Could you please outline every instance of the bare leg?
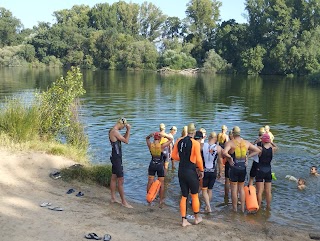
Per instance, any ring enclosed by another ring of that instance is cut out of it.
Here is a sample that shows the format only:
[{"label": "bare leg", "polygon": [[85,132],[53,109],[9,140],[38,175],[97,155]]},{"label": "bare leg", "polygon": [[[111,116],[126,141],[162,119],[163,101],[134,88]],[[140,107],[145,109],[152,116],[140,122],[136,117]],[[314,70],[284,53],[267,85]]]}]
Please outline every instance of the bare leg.
[{"label": "bare leg", "polygon": [[249,184],[250,185],[252,186],[253,185],[254,177],[250,177]]},{"label": "bare leg", "polygon": [[256,182],[256,184],[258,192],[257,198],[259,207],[261,208],[262,199],[262,195],[264,190],[264,183],[262,182]]},{"label": "bare leg", "polygon": [[227,202],[228,204],[229,198],[230,183],[229,178],[226,177],[225,180],[225,184],[224,189],[225,193],[224,198],[226,203]]},{"label": "bare leg", "polygon": [[160,177],[158,178],[161,183],[160,192],[160,203],[159,207],[162,208],[164,203],[165,189],[164,181],[164,177]]},{"label": "bare leg", "polygon": [[241,206],[241,210],[244,214],[245,208],[245,197],[244,186],[244,182],[240,182],[242,183],[238,183],[238,189],[240,197]]},{"label": "bare leg", "polygon": [[111,197],[111,203],[121,203],[120,201],[116,199],[116,190],[117,180],[117,176],[114,174],[112,174],[110,183]]},{"label": "bare leg", "polygon": [[203,190],[202,188],[202,193],[206,206],[205,211],[210,213],[211,212],[212,212],[210,204],[210,200],[208,192],[210,191],[206,188],[204,188]]},{"label": "bare leg", "polygon": [[133,208],[125,199],[123,184],[124,183],[124,179],[125,178],[121,177],[119,178],[118,179],[118,189],[121,199],[122,205],[125,207],[129,208]]},{"label": "bare leg", "polygon": [[171,160],[172,164],[172,169],[175,169],[175,162],[172,158]]},{"label": "bare leg", "polygon": [[147,189],[147,194],[154,180],[154,176],[149,176],[148,178]]},{"label": "bare leg", "polygon": [[231,182],[231,195],[233,210],[235,212],[237,212],[237,208],[238,194],[238,187],[237,182]]},{"label": "bare leg", "polygon": [[272,192],[271,194],[271,182],[265,182],[265,191],[266,197],[267,209],[270,210],[271,210]]}]

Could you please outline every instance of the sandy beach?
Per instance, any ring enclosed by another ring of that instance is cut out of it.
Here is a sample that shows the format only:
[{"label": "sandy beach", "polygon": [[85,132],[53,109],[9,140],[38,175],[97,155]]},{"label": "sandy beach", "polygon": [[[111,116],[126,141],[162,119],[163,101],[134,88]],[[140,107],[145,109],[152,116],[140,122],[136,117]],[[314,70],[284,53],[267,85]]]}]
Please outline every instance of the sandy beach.
[{"label": "sandy beach", "polygon": [[[295,229],[269,224],[263,227],[245,223],[232,223],[220,221],[205,220],[200,224],[182,228],[179,213],[171,211],[169,208],[159,209],[158,205],[150,206],[130,202],[135,208],[127,209],[118,204],[110,204],[110,190],[102,187],[75,182],[69,183],[59,179],[55,180],[49,177],[49,173],[62,167],[67,167],[75,163],[62,157],[36,152],[13,152],[1,150],[0,171],[0,241],[57,241],[86,240],[83,236],[87,233],[93,232],[101,236],[108,233],[112,236],[112,240],[126,241],[151,240],[157,241],[172,240],[230,240],[234,241],[263,240],[280,240],[297,241],[310,240],[309,233]],[[46,207],[39,207],[42,202],[49,202],[64,209],[63,211],[56,211],[50,210]],[[77,191],[66,195],[66,191],[72,187]],[[84,197],[75,197],[78,190],[84,193]]]}]

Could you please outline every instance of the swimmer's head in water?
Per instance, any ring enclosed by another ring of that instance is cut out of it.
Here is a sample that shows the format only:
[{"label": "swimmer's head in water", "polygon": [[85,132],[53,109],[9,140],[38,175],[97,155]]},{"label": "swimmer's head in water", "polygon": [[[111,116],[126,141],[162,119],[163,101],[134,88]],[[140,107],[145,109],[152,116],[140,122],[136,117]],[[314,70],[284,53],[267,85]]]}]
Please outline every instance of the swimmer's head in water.
[{"label": "swimmer's head in water", "polygon": [[161,138],[161,137],[159,132],[155,132],[154,135],[154,140],[160,140]]},{"label": "swimmer's head in water", "polygon": [[310,174],[317,174],[317,167],[316,166],[312,166],[310,169]]},{"label": "swimmer's head in water", "polygon": [[298,185],[305,185],[306,183],[305,179],[301,178],[299,178],[298,181]]}]

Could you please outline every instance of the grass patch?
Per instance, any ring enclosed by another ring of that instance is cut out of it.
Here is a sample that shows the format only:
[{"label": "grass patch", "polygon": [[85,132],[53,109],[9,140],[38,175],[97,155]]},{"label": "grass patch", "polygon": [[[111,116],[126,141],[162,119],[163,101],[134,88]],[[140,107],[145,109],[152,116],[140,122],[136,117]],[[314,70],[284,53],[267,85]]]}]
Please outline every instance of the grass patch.
[{"label": "grass patch", "polygon": [[95,183],[105,187],[109,187],[110,185],[111,178],[112,172],[111,165],[94,165],[90,166],[85,166],[74,168],[65,168],[60,170],[63,180],[67,181],[76,180],[81,182],[90,183],[88,184]]},{"label": "grass patch", "polygon": [[63,156],[67,158],[83,164],[89,164],[89,158],[86,149],[80,149],[74,146],[66,144],[63,144],[53,140],[49,141],[49,140],[44,141],[39,139],[36,139],[28,141],[18,142],[13,138],[9,135],[4,133],[0,133],[0,146],[4,149],[12,151],[41,151],[45,152],[49,154]]}]

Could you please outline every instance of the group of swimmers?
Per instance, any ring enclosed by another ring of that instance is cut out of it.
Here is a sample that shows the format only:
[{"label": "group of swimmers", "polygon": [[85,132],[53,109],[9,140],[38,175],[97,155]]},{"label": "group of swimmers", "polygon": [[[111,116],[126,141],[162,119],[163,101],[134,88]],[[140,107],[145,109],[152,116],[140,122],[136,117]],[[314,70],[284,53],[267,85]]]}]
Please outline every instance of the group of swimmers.
[{"label": "group of swimmers", "polygon": [[[273,143],[274,137],[268,125],[259,129],[258,138],[252,143],[242,138],[240,129],[237,125],[228,134],[226,125],[223,125],[219,134],[212,132],[209,134],[207,143],[205,140],[207,137],[205,129],[201,128],[198,131],[193,123],[183,127],[181,136],[176,142],[173,137],[177,134],[177,129],[174,125],[170,129],[170,133],[165,133],[165,124],[161,123],[159,126],[159,131],[153,132],[146,136],[146,142],[151,155],[151,160],[148,169],[148,176],[147,193],[154,181],[156,176],[161,183],[160,192],[160,208],[164,203],[164,197],[165,189],[164,180],[170,161],[173,169],[175,168],[175,162],[179,160],[178,177],[182,196],[180,202],[180,211],[182,219],[182,227],[191,225],[187,219],[187,200],[190,193],[192,207],[195,219],[193,223],[197,224],[201,222],[203,218],[199,215],[200,209],[199,191],[201,192],[205,203],[205,212],[211,212],[212,189],[216,179],[220,177],[224,170],[225,178],[225,201],[229,203],[229,191],[231,188],[231,198],[233,210],[237,212],[238,203],[240,203],[242,212],[245,212],[245,201],[244,184],[247,173],[246,171],[249,158],[253,158],[253,162],[250,172],[250,176],[249,185],[253,185],[254,178],[256,184],[258,204],[261,206],[263,193],[265,193],[266,201],[266,208],[270,209],[272,196],[271,191],[272,174],[271,169],[271,163],[274,153],[278,149],[277,145]],[[121,142],[128,143],[130,135],[130,127],[125,118],[120,118],[115,125],[109,132],[109,137],[112,148],[112,153],[110,158],[112,163],[112,175],[110,187],[111,191],[111,202],[120,202],[124,207],[133,208],[125,199],[123,189],[123,174]],[[116,200],[115,192],[117,184],[122,202]],[[122,136],[119,131],[126,127],[126,133]],[[312,171],[318,175],[316,167],[312,167]]]}]

